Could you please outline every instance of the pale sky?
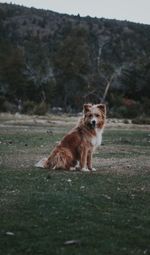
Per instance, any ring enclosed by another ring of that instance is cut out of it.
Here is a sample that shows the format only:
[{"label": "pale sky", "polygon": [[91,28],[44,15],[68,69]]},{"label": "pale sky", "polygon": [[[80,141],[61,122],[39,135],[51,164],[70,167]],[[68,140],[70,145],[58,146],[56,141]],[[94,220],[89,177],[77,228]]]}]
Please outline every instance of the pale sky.
[{"label": "pale sky", "polygon": [[54,11],[61,13],[73,14],[76,15],[80,14],[80,16],[86,16],[88,15],[92,17],[96,17],[101,18],[101,17],[108,18],[113,18],[121,20],[127,20],[140,23],[150,24],[150,0],[11,0],[13,1],[8,0],[0,1],[1,2],[5,2],[10,3],[10,2],[25,6],[51,10]]}]

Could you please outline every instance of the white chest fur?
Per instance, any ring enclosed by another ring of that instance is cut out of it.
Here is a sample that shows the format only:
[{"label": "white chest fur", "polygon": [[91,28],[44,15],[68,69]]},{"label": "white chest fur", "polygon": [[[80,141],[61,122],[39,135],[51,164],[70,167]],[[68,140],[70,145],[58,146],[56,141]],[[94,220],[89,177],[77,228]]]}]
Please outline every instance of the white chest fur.
[{"label": "white chest fur", "polygon": [[101,129],[96,129],[96,136],[92,138],[92,141],[91,142],[94,147],[100,146],[102,141],[102,134],[103,130]]}]

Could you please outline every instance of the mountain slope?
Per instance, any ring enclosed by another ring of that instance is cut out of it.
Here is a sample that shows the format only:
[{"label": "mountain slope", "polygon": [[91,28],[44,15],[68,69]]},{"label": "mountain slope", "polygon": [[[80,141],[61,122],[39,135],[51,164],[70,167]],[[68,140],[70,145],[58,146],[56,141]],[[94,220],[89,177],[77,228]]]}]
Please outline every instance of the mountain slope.
[{"label": "mountain slope", "polygon": [[42,10],[9,4],[0,4],[0,84],[1,88],[0,90],[3,100],[14,102],[21,100],[24,102],[28,100],[38,102],[44,101],[53,106],[60,106],[66,109],[71,108],[79,110],[84,101],[92,100],[96,102],[102,98],[107,84],[113,76],[111,87],[107,96],[107,100],[110,105],[117,103],[113,99],[115,94],[142,102],[142,97],[148,97],[150,94],[149,83],[150,73],[149,69],[150,63],[150,48],[149,44],[150,38],[150,26],[123,21],[111,20],[76,16],[56,13],[51,11]]}]

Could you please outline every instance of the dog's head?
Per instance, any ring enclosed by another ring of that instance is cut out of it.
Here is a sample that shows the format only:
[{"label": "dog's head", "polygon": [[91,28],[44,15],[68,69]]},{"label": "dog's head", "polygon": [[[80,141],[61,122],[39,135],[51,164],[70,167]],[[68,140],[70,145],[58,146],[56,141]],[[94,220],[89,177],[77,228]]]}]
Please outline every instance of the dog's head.
[{"label": "dog's head", "polygon": [[106,114],[106,106],[103,104],[94,104],[96,105],[88,104],[84,104],[83,108],[84,114],[84,121],[86,125],[92,129],[99,128],[103,128],[104,124],[105,124]]}]

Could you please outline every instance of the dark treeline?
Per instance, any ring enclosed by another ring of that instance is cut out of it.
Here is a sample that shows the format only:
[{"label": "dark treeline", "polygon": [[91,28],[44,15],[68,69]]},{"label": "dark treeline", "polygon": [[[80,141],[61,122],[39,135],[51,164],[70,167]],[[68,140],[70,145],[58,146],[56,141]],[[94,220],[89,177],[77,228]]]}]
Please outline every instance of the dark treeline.
[{"label": "dark treeline", "polygon": [[[91,102],[95,103],[105,101],[107,102],[110,116],[119,117],[135,117],[141,115],[150,115],[150,26],[123,21],[111,20],[87,17],[83,18],[79,16],[71,16],[44,10],[38,10],[34,8],[28,8],[11,4],[4,4],[0,3],[0,111],[14,111],[19,110],[24,113],[37,113],[42,114],[52,107],[60,107],[65,111],[81,111],[83,102]],[[105,89],[107,85],[110,85],[106,98],[104,98]]]}]

